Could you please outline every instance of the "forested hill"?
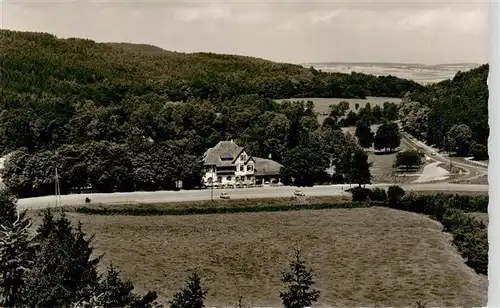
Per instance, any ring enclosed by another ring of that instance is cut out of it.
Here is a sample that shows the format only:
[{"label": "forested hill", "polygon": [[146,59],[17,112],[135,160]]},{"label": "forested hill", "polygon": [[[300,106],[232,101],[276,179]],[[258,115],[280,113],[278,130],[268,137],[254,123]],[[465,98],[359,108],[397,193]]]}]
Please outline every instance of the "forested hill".
[{"label": "forested hill", "polygon": [[338,97],[343,98],[373,96],[401,97],[405,92],[422,87],[415,82],[394,77],[378,77],[362,74],[323,73],[296,65],[279,63],[248,57],[207,53],[195,53],[189,54],[165,51],[157,47],[143,44],[113,43],[99,43],[86,39],[59,39],[52,34],[0,30],[2,62],[1,63],[2,89],[23,93],[45,93],[61,97],[88,99],[103,104],[119,101],[127,95],[139,96],[149,93],[165,94],[171,101],[184,101],[190,98],[209,99],[222,99],[233,98],[243,94],[257,94],[271,98],[308,97]]},{"label": "forested hill", "polygon": [[467,145],[462,154],[469,155],[467,147],[474,151],[475,145],[480,145],[484,149],[487,143],[489,133],[488,118],[488,87],[487,83],[489,68],[487,64],[466,72],[459,72],[453,79],[443,81],[414,92],[404,99],[400,111],[400,116],[405,128],[413,134],[425,140],[430,144],[435,144],[444,148],[446,137],[450,140],[455,139],[459,145]]}]

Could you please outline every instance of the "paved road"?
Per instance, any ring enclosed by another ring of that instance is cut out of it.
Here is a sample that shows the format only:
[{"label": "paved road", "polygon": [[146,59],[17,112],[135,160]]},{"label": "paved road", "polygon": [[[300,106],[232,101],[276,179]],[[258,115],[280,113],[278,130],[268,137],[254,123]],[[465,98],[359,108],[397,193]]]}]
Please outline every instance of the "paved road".
[{"label": "paved road", "polygon": [[[79,205],[84,204],[84,200],[86,196],[90,197],[93,203],[119,204],[128,203],[148,203],[171,202],[190,201],[211,200],[211,190],[207,189],[206,190],[180,191],[135,192],[83,195],[85,194],[67,195],[61,196],[62,205]],[[218,190],[214,190],[214,198],[218,198],[220,192],[224,191],[228,193],[232,199],[241,199],[283,197],[291,197],[296,187],[262,187],[260,188],[232,189]],[[400,186],[406,190],[423,191],[452,191],[481,192],[488,191],[488,185],[475,185],[459,184],[435,183],[433,184],[404,184]],[[322,196],[347,195],[344,191],[349,185],[333,185],[302,188],[302,191],[308,196]],[[20,210],[28,208],[34,209],[38,209],[55,206],[56,200],[55,196],[43,196],[45,197],[27,198],[18,200],[18,206]],[[392,184],[373,184],[366,187],[379,187],[386,188]]]},{"label": "paved road", "polygon": [[[460,162],[455,160],[451,157],[451,163],[453,166],[457,166],[461,168],[466,172],[458,178],[461,180],[472,180],[488,174],[488,167],[471,163]],[[405,140],[413,144],[427,155],[437,162],[443,163],[450,166],[450,157],[441,154],[437,152],[437,150],[414,138],[406,133],[401,134]],[[432,155],[433,152],[436,155]]]},{"label": "paved road", "polygon": [[442,162],[434,162],[425,166],[419,178],[412,183],[426,183],[434,181],[446,180],[449,177],[450,173],[446,170],[443,168],[439,166]]}]

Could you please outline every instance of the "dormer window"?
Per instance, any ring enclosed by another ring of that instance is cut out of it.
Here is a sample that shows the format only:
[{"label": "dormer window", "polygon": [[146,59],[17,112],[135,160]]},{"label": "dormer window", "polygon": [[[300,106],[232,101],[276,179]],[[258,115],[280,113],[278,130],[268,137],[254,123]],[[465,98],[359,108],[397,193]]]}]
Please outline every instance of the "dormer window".
[{"label": "dormer window", "polygon": [[232,161],[233,159],[233,157],[228,153],[227,153],[223,155],[222,154],[221,159],[223,161]]},{"label": "dormer window", "polygon": [[247,157],[245,156],[247,155],[241,155],[241,161],[245,161]]}]

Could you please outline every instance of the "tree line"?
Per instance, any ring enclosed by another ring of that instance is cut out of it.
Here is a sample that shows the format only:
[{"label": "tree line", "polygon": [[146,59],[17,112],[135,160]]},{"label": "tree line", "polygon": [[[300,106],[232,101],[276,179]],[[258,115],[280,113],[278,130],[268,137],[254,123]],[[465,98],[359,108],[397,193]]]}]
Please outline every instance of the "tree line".
[{"label": "tree line", "polygon": [[489,67],[487,64],[466,72],[458,72],[453,79],[440,82],[409,93],[403,99],[399,112],[399,117],[406,132],[431,145],[435,145],[439,148],[454,152],[461,156],[473,156],[478,160],[487,159],[487,142],[489,134],[488,117],[488,99],[489,95],[487,82]]}]

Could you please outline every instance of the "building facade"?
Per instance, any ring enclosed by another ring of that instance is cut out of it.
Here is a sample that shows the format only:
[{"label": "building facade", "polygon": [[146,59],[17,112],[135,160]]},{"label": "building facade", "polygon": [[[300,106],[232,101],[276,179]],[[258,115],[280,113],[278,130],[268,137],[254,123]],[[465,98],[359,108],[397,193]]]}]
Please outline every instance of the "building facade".
[{"label": "building facade", "polygon": [[205,171],[204,169],[203,183],[207,186],[223,187],[228,186],[246,186],[280,182],[280,171],[283,166],[278,163],[271,160],[250,156],[246,151],[231,140],[232,141],[221,141],[214,147],[207,150],[204,155],[203,160]]}]

